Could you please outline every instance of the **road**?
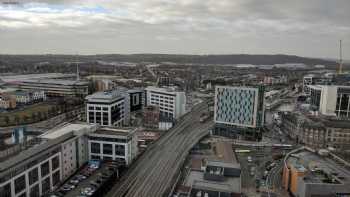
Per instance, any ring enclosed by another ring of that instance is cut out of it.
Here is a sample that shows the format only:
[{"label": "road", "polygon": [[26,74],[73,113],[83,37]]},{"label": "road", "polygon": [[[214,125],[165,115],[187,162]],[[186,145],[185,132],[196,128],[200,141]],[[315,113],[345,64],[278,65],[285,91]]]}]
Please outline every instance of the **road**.
[{"label": "road", "polygon": [[115,185],[108,194],[107,197],[161,197],[169,195],[177,177],[180,169],[190,149],[203,137],[208,134],[208,130],[215,124],[211,120],[204,123],[199,123],[199,115],[207,109],[206,101],[195,106],[192,111],[182,117],[174,128],[171,129],[152,145],[132,164],[130,168]]}]

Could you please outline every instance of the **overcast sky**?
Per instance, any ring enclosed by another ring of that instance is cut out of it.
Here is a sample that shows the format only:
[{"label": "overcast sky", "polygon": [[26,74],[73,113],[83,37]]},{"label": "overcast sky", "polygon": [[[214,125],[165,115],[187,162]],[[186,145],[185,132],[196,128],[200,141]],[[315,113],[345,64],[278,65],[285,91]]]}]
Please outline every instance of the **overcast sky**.
[{"label": "overcast sky", "polygon": [[[339,39],[343,39],[344,57],[350,60],[350,0],[55,0],[39,0],[35,2],[27,0],[18,0],[22,4],[16,5],[0,4],[0,53],[25,54],[58,53],[63,54],[142,53],[218,54],[235,54],[239,53],[260,54],[291,54],[304,56],[338,58]],[[2,2],[16,0],[0,0]]]}]

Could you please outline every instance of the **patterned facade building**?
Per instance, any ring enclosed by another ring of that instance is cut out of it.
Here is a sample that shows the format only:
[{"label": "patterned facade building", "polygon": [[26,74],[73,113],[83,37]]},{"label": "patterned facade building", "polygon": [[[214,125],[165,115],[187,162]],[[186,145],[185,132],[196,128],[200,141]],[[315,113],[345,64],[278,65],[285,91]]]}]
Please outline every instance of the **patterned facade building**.
[{"label": "patterned facade building", "polygon": [[247,127],[254,128],[262,127],[264,123],[264,88],[260,87],[256,88],[246,87],[237,87],[221,86],[217,86],[215,94],[215,114],[214,118],[216,123],[219,123],[243,127]]},{"label": "patterned facade building", "polygon": [[240,87],[220,86],[216,86],[215,93],[215,99],[214,120],[216,124],[215,126],[214,133],[216,135],[221,135],[236,138],[237,134],[250,133],[253,138],[260,137],[256,135],[264,123],[264,86],[254,87]]}]

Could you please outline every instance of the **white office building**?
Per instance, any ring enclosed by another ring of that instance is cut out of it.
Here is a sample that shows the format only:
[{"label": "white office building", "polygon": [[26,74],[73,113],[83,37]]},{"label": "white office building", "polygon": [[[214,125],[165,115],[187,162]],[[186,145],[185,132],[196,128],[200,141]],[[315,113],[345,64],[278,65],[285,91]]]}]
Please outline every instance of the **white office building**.
[{"label": "white office building", "polygon": [[177,119],[186,113],[185,106],[186,108],[186,99],[185,92],[179,91],[178,91],[173,87],[161,88],[150,86],[145,89],[146,90],[147,98],[147,105],[151,105],[158,106],[160,111],[160,116],[163,117],[167,117],[173,119]]},{"label": "white office building", "polygon": [[98,159],[118,161],[127,165],[129,165],[136,156],[138,151],[137,146],[137,142],[136,129],[120,129],[108,127],[103,127],[94,132],[89,134],[88,148],[89,152],[89,159]]},{"label": "white office building", "polygon": [[85,81],[66,80],[54,79],[28,79],[26,80],[20,80],[15,82],[11,82],[11,86],[24,90],[44,91],[47,96],[85,96],[88,94],[88,87],[89,83]]},{"label": "white office building", "polygon": [[102,126],[124,126],[129,124],[130,116],[130,97],[126,92],[117,90],[113,90],[109,91],[99,92],[93,94],[86,97],[87,123],[94,123],[98,124]]},{"label": "white office building", "polygon": [[40,90],[19,90],[9,93],[13,95],[16,97],[16,102],[22,104],[26,104],[34,102],[43,101],[47,100],[46,99],[46,95],[44,91]]},{"label": "white office building", "polygon": [[321,114],[326,115],[342,117],[350,117],[350,86],[327,85],[309,85],[308,87],[310,90],[311,106],[316,110],[320,112]]},{"label": "white office building", "polygon": [[36,197],[43,196],[51,191],[55,190],[63,181],[71,175],[88,160],[87,143],[87,133],[97,130],[97,125],[90,125],[86,124],[68,124],[51,130],[38,137],[29,140],[26,145],[18,144],[0,152],[0,197]]}]

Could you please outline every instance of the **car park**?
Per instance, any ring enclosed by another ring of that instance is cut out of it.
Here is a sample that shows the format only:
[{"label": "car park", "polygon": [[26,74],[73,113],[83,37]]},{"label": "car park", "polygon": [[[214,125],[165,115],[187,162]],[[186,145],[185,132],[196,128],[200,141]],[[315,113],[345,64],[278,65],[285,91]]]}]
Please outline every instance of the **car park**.
[{"label": "car park", "polygon": [[97,188],[101,185],[100,184],[94,181],[90,181],[90,185]]},{"label": "car park", "polygon": [[88,196],[92,196],[93,194],[96,190],[94,187],[86,187],[85,189],[84,187],[81,191],[81,194],[84,195]]},{"label": "car park", "polygon": [[87,179],[87,177],[83,175],[79,174],[74,177],[80,181]]}]

